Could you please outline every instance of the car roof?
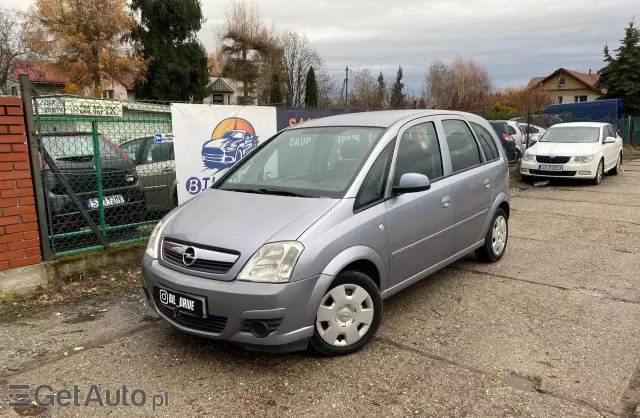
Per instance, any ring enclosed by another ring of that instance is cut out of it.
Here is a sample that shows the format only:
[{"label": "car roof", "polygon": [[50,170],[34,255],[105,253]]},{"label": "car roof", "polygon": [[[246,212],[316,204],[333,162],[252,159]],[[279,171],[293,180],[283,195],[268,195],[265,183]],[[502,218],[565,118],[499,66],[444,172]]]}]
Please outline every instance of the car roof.
[{"label": "car roof", "polygon": [[569,123],[563,123],[554,125],[548,129],[561,128],[582,127],[597,127],[599,128],[606,125],[610,125],[608,123],[598,122],[573,122]]},{"label": "car roof", "polygon": [[471,121],[479,116],[463,112],[429,109],[408,109],[406,110],[398,110],[366,111],[325,117],[312,120],[299,125],[295,125],[289,129],[313,127],[342,126],[359,126],[388,128],[397,123],[423,117],[438,115],[453,115],[466,117]]}]

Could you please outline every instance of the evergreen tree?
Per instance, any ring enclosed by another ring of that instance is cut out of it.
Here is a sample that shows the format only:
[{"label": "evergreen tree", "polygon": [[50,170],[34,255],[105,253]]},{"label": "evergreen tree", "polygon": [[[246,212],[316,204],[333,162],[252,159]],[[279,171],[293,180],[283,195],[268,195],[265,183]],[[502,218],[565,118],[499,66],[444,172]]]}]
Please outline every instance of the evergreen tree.
[{"label": "evergreen tree", "polygon": [[282,82],[280,77],[278,73],[274,73],[272,77],[271,84],[269,91],[269,101],[271,105],[281,105],[284,101],[284,96],[282,86]]},{"label": "evergreen tree", "polygon": [[131,6],[134,11],[140,14],[140,21],[132,32],[132,37],[142,48],[145,58],[149,60],[146,78],[136,83],[136,97],[142,99],[173,101],[202,101],[208,94],[207,87],[209,81],[207,52],[196,36],[204,20],[199,0],[133,0]]},{"label": "evergreen tree", "polygon": [[394,109],[401,109],[405,107],[405,95],[403,91],[404,89],[404,83],[402,83],[403,76],[403,72],[400,66],[399,67],[396,78],[392,87],[391,95],[390,100],[390,107]]},{"label": "evergreen tree", "polygon": [[305,98],[305,107],[310,108],[318,108],[318,88],[316,79],[313,67],[311,67],[308,72],[306,77]]},{"label": "evergreen tree", "polygon": [[379,73],[378,80],[377,78],[378,84],[376,94],[376,99],[378,103],[378,108],[383,109],[385,104],[385,99],[386,85],[382,71]]},{"label": "evergreen tree", "polygon": [[616,54],[615,59],[610,53],[608,45],[604,46],[604,60],[606,64],[601,71],[600,78],[596,86],[601,89],[608,89],[605,98],[623,99],[626,111],[630,114],[640,115],[640,29],[635,27],[635,22],[631,21],[625,32],[625,37],[621,42],[621,46],[615,50]]}]

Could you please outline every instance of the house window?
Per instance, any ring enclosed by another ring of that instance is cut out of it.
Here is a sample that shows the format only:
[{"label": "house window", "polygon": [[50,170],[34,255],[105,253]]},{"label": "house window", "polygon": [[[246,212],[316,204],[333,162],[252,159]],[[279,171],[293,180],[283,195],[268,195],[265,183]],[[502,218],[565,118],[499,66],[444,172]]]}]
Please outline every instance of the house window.
[{"label": "house window", "polygon": [[566,83],[566,79],[563,77],[561,77],[558,81],[558,87],[565,87]]},{"label": "house window", "polygon": [[11,86],[11,95],[14,96],[18,96],[18,91],[17,87],[13,86],[12,88]]},{"label": "house window", "polygon": [[574,102],[586,102],[587,100],[587,96],[585,95],[583,96],[574,96]]},{"label": "house window", "polygon": [[563,96],[558,96],[558,104],[562,104],[563,102]]},{"label": "house window", "polygon": [[113,100],[114,98],[114,90],[105,90],[103,93],[103,99],[108,99]]},{"label": "house window", "polygon": [[215,104],[224,104],[224,95],[222,94],[213,94],[212,103]]}]

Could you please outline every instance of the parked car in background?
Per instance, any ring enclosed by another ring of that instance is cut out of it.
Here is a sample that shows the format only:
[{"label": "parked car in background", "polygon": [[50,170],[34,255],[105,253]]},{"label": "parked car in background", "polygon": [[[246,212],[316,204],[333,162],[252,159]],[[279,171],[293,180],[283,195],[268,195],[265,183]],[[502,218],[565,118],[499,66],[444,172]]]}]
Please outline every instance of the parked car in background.
[{"label": "parked car in background", "polygon": [[483,262],[496,262],[504,256],[508,240],[509,182],[506,158],[490,125],[481,117],[469,113],[434,110],[397,110],[356,113],[317,119],[280,131],[230,169],[210,188],[167,215],[152,232],[142,264],[143,288],[150,308],[177,329],[203,337],[227,341],[252,349],[282,352],[305,349],[309,343],[322,354],[333,356],[349,354],[361,349],[374,337],[382,318],[382,301],[472,252]]},{"label": "parked car in background", "polygon": [[145,195],[147,211],[154,212],[169,211],[178,205],[175,160],[173,136],[169,134],[157,134],[155,135],[134,139],[123,143],[122,148],[129,156],[136,166],[142,188]]},{"label": "parked car in background", "polygon": [[[138,174],[133,162],[125,152],[105,135],[98,134],[104,212],[106,225],[117,226],[137,222],[145,210],[145,201]],[[93,135],[89,132],[69,132],[67,133],[51,133],[41,134],[41,145],[51,157],[84,207],[95,221],[99,225],[99,209],[97,171]],[[49,165],[43,159],[42,164],[44,185],[47,196],[46,200],[51,216],[51,222],[54,234],[78,229],[88,226],[77,205],[70,196]]]},{"label": "parked car in background", "polygon": [[600,183],[605,172],[615,175],[619,174],[623,153],[623,142],[610,124],[590,122],[579,122],[553,125],[539,140],[535,145],[526,150],[522,160],[520,170],[523,180],[529,180],[534,177],[554,177],[591,179],[595,185]]},{"label": "parked car in background", "polygon": [[[517,123],[518,127],[522,130],[523,134],[523,148],[526,149],[527,145],[527,138],[529,147],[533,146],[546,131],[546,129],[533,125],[528,125],[525,123]],[[528,138],[527,137],[527,132],[529,133]]]},{"label": "parked car in background", "polygon": [[508,121],[488,121],[498,136],[506,154],[509,164],[516,164],[520,159],[522,152],[512,135],[511,132],[515,132],[515,128],[509,125]]}]

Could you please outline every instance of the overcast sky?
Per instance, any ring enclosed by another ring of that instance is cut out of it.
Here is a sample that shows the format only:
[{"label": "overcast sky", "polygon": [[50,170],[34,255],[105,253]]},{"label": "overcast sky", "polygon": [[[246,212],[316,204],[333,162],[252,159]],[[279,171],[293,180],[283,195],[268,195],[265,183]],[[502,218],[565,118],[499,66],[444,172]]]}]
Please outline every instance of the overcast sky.
[{"label": "overcast sky", "polygon": [[[594,72],[602,68],[602,50],[605,42],[616,49],[628,23],[638,11],[637,0],[618,0],[614,2],[602,0],[401,0],[256,0],[263,18],[278,29],[292,29],[306,33],[330,69],[350,68],[359,69],[370,67],[375,74],[382,69],[388,79],[394,77],[398,64],[403,67],[407,87],[418,91],[430,62],[436,59],[448,61],[457,54],[470,57],[486,68],[497,87],[524,85],[533,77],[547,75],[560,67],[586,72],[591,68]],[[204,14],[207,20],[199,36],[208,50],[215,50],[214,29],[221,21],[228,0],[202,0]],[[23,10],[27,9],[32,0],[0,0],[2,6]],[[330,73],[340,78],[336,70]]]}]

